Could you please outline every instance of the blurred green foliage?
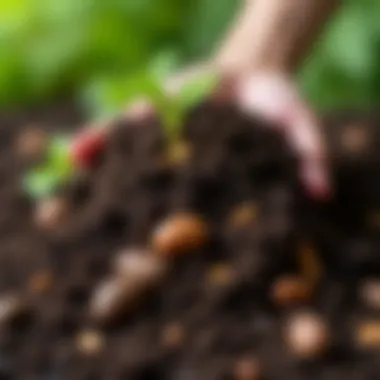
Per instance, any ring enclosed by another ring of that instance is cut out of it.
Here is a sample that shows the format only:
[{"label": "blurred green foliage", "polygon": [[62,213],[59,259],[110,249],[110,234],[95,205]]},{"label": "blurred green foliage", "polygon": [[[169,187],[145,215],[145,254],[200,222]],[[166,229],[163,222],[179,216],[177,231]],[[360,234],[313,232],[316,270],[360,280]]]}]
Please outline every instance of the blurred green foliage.
[{"label": "blurred green foliage", "polygon": [[[239,7],[241,0],[0,0],[0,107],[34,104],[74,91],[92,113],[102,115],[115,112],[128,101],[144,91],[144,82],[147,76],[163,78],[180,67],[212,54],[230,21]],[[315,105],[322,107],[342,105],[370,105],[380,99],[380,0],[348,0],[328,28],[300,74],[300,85]]]}]

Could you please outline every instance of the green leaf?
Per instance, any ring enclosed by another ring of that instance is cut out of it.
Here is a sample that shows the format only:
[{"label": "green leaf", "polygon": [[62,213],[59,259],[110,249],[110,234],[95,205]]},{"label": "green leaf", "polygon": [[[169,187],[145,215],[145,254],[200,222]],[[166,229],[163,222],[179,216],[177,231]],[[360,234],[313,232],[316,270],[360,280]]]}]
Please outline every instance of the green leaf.
[{"label": "green leaf", "polygon": [[24,187],[28,193],[34,198],[42,198],[47,196],[53,193],[57,188],[60,182],[59,175],[44,168],[38,168],[28,173],[24,179]]},{"label": "green leaf", "polygon": [[194,79],[188,83],[183,86],[179,94],[178,99],[179,105],[183,111],[189,111],[193,107],[200,103],[204,100],[215,90],[218,80],[217,75],[212,73],[208,73],[200,76]]}]

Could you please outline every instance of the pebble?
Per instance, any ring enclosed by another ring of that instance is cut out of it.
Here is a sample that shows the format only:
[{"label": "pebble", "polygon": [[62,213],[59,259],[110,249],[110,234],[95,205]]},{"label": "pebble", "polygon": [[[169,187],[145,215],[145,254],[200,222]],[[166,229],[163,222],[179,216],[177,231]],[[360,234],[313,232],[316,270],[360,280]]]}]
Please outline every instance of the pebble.
[{"label": "pebble", "polygon": [[380,280],[374,279],[370,279],[372,280],[366,280],[361,287],[360,291],[361,297],[365,304],[371,308],[376,310],[380,310]]},{"label": "pebble", "polygon": [[257,380],[262,379],[262,366],[258,359],[254,358],[243,358],[238,360],[235,366],[233,380]]},{"label": "pebble", "polygon": [[99,331],[93,330],[84,330],[77,335],[76,341],[76,345],[79,352],[85,355],[94,355],[100,353],[104,347],[105,343],[105,339],[103,335]]},{"label": "pebble", "polygon": [[129,278],[111,277],[98,284],[90,300],[89,307],[91,317],[97,322],[101,324],[107,324],[111,323],[132,309],[135,304],[141,299],[147,289],[147,288],[140,283],[136,282],[134,278]]},{"label": "pebble", "polygon": [[294,276],[289,275],[278,278],[273,285],[271,291],[271,297],[276,305],[283,307],[289,307],[294,306],[298,304],[307,302],[311,296],[311,290],[309,285],[306,280],[300,277]]},{"label": "pebble", "polygon": [[153,232],[152,239],[152,246],[155,251],[164,256],[171,257],[184,253],[190,252],[201,248],[206,244],[209,237],[209,233],[207,225],[201,218],[196,215],[183,213],[172,216],[161,222]]},{"label": "pebble", "polygon": [[167,263],[161,258],[146,250],[136,248],[134,249],[127,249],[119,253],[116,257],[114,264],[114,269],[117,274],[124,277],[131,277],[142,283],[152,284],[158,282],[164,278],[167,271]]},{"label": "pebble", "polygon": [[43,199],[37,204],[35,212],[35,222],[38,227],[42,229],[51,231],[59,228],[65,219],[68,213],[68,205],[65,199],[58,197],[48,197],[50,198]]},{"label": "pebble", "polygon": [[26,301],[22,296],[15,294],[9,294],[0,296],[0,327],[4,327],[15,319],[23,315],[29,311],[29,306]]},{"label": "pebble", "polygon": [[366,349],[368,348],[373,349],[380,349],[380,321],[372,320],[374,321],[364,321],[359,324],[356,331],[356,339],[357,343],[361,348]]},{"label": "pebble", "polygon": [[22,157],[26,159],[33,160],[41,157],[45,151],[47,147],[48,141],[48,137],[46,133],[41,129],[37,127],[32,127],[21,133],[17,140],[16,147],[18,154]]},{"label": "pebble", "polygon": [[327,350],[330,338],[329,335],[329,330],[324,320],[317,314],[305,312],[300,312],[299,314],[293,315],[286,326],[285,339],[288,347],[291,352],[298,357],[306,359],[313,358],[322,354]]},{"label": "pebble", "polygon": [[183,343],[185,339],[185,331],[184,327],[181,323],[175,322],[169,324],[163,329],[162,336],[162,344],[166,347],[171,349],[180,347]]}]

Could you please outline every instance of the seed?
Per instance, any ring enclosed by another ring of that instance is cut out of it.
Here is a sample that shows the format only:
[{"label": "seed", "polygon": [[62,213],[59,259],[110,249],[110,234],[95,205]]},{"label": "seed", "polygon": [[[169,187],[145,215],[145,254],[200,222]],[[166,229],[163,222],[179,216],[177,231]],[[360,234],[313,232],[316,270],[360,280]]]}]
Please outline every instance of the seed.
[{"label": "seed", "polygon": [[126,249],[117,256],[114,265],[115,271],[116,273],[126,277],[132,277],[138,281],[149,284],[158,282],[163,279],[167,271],[167,266],[165,261],[148,251],[140,249]]},{"label": "seed", "polygon": [[182,324],[173,322],[173,323],[168,324],[164,329],[162,335],[162,344],[168,348],[177,348],[183,344],[185,337],[185,330]]},{"label": "seed", "polygon": [[231,225],[236,228],[240,228],[248,225],[256,220],[258,216],[258,208],[256,204],[252,202],[248,202],[240,205],[235,208],[230,216],[229,221]]},{"label": "seed", "polygon": [[232,268],[231,265],[223,263],[218,263],[220,264],[214,264],[211,268],[207,274],[207,278],[209,283],[212,285],[225,285],[230,284],[234,277],[234,273]]},{"label": "seed", "polygon": [[358,345],[362,348],[376,348],[376,349],[380,348],[380,321],[365,321],[361,322],[357,328],[356,334],[356,338]]},{"label": "seed", "polygon": [[258,380],[262,378],[262,368],[261,364],[258,359],[252,358],[242,358],[236,363],[234,371],[234,380]]},{"label": "seed", "polygon": [[311,294],[311,290],[308,283],[300,277],[292,276],[285,276],[278,279],[273,285],[271,292],[271,296],[276,305],[283,307],[288,307],[293,306],[297,304],[307,302],[310,298]]},{"label": "seed", "polygon": [[96,288],[90,300],[89,310],[91,315],[94,320],[101,324],[107,324],[111,323],[132,309],[135,304],[139,301],[146,290],[146,286],[144,286],[133,278],[124,278],[117,277],[107,279],[99,284]]},{"label": "seed", "polygon": [[177,142],[170,146],[168,153],[168,158],[169,164],[174,165],[174,166],[181,165],[187,162],[190,159],[191,153],[190,145],[182,141],[178,142]]},{"label": "seed", "polygon": [[207,225],[202,219],[195,215],[191,214],[179,214],[168,218],[159,225],[153,233],[152,240],[152,245],[154,250],[165,256],[175,256],[179,254],[188,252],[199,249],[206,244],[209,235]]},{"label": "seed", "polygon": [[4,327],[15,319],[23,315],[29,311],[29,306],[23,297],[19,295],[15,294],[9,294],[1,296],[0,301],[0,327]]},{"label": "seed", "polygon": [[85,330],[78,334],[76,340],[76,344],[78,349],[82,354],[89,355],[94,355],[102,351],[105,344],[105,340],[103,335],[99,332],[95,330]]},{"label": "seed", "polygon": [[60,227],[60,226],[65,219],[68,213],[68,205],[65,199],[57,197],[52,197],[50,198],[44,199],[38,203],[35,213],[35,222],[38,227],[45,230],[54,230]]},{"label": "seed", "polygon": [[364,126],[360,125],[350,125],[345,128],[342,134],[341,139],[341,144],[344,149],[350,153],[358,153],[362,152],[366,149],[369,144],[369,136],[368,132]]},{"label": "seed", "polygon": [[39,294],[46,293],[51,288],[53,280],[53,276],[51,272],[47,271],[43,271],[38,273],[33,276],[32,277],[29,282],[29,288],[33,294]]},{"label": "seed", "polygon": [[16,148],[20,156],[26,159],[33,159],[40,158],[46,149],[48,141],[46,133],[42,130],[38,128],[33,127],[23,132],[22,132],[18,139],[16,144]]},{"label": "seed", "polygon": [[286,330],[286,341],[289,348],[296,356],[303,358],[311,358],[324,353],[328,347],[329,341],[329,330],[325,322],[319,315],[304,312],[293,316],[288,322]]}]

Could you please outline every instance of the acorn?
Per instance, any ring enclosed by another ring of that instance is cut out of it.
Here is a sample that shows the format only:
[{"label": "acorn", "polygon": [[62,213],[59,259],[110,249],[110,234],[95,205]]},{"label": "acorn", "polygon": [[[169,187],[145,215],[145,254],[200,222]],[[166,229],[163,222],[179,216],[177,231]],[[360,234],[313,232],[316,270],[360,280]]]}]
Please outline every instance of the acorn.
[{"label": "acorn", "polygon": [[164,277],[167,272],[167,263],[161,258],[146,250],[136,248],[132,248],[121,251],[116,257],[114,263],[114,267],[115,273],[121,276],[133,278],[138,282],[151,284],[152,283],[158,283]]},{"label": "acorn", "polygon": [[329,329],[322,317],[314,313],[305,312],[301,312],[298,314],[293,315],[287,324],[285,334],[286,342],[290,351],[296,356],[303,359],[308,359],[316,357],[324,353],[327,349],[330,342]]},{"label": "acorn", "polygon": [[197,250],[203,247],[207,242],[209,238],[209,231],[207,225],[198,215],[184,213],[171,216],[160,223],[154,231],[152,237],[152,246],[155,251],[164,256],[170,257],[174,257],[181,254]]},{"label": "acorn", "polygon": [[107,137],[105,129],[100,129],[90,128],[82,131],[76,136],[74,141],[70,149],[70,156],[75,166],[80,169],[87,170],[92,169],[97,159],[104,150],[106,145]]},{"label": "acorn", "polygon": [[289,307],[309,301],[311,294],[311,289],[307,281],[301,277],[288,275],[278,278],[273,285],[271,289],[271,297],[276,305],[283,307]]},{"label": "acorn", "polygon": [[44,230],[55,230],[60,227],[66,218],[68,213],[68,202],[63,198],[53,196],[55,197],[51,197],[43,199],[37,203],[35,213],[35,222],[38,227]]}]

